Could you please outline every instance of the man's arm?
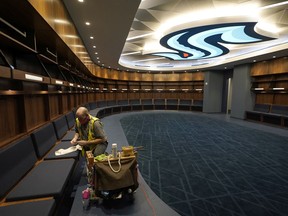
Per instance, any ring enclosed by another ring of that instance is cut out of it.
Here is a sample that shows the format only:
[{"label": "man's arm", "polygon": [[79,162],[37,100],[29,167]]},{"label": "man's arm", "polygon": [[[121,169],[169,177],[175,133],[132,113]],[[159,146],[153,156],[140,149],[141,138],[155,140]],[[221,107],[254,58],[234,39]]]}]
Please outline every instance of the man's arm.
[{"label": "man's arm", "polygon": [[75,134],[73,138],[70,142],[72,145],[77,145],[78,143],[79,133],[75,132]]}]

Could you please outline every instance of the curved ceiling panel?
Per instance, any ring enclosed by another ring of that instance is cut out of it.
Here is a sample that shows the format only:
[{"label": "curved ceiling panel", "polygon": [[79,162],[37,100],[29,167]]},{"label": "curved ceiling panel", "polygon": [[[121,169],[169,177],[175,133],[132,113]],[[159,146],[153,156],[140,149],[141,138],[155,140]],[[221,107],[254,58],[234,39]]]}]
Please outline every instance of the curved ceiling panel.
[{"label": "curved ceiling panel", "polygon": [[151,0],[104,0],[72,0],[63,0],[86,48],[92,63],[104,67],[128,71],[154,72],[165,71],[178,72],[208,69],[219,69],[230,68],[238,64],[269,59],[273,56],[279,57],[287,55],[288,43],[288,1],[247,0],[243,1],[235,0]]}]

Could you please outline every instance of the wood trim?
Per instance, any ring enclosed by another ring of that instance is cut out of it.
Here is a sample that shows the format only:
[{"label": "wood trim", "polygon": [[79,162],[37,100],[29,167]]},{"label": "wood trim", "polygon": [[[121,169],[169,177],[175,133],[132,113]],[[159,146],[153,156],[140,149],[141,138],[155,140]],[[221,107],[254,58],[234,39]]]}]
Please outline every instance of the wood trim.
[{"label": "wood trim", "polygon": [[5,78],[11,78],[11,69],[9,67],[1,66],[0,67],[0,77]]},{"label": "wood trim", "polygon": [[[51,83],[51,81],[49,77],[45,77],[40,75],[34,74],[20,70],[16,69],[13,69],[12,71],[12,75],[13,79],[21,80],[30,81],[42,83],[49,84]],[[38,76],[36,77],[41,77],[42,79],[42,81],[30,80],[25,78],[26,73],[28,75]]]}]

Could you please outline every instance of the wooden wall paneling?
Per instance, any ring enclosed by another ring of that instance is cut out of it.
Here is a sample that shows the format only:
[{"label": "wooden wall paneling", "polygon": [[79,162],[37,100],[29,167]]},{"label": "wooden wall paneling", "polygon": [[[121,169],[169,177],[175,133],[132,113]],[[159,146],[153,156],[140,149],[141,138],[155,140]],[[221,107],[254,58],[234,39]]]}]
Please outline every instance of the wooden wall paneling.
[{"label": "wooden wall paneling", "polygon": [[128,95],[127,91],[124,91],[120,92],[116,92],[116,100],[128,100],[129,98],[128,99]]},{"label": "wooden wall paneling", "polygon": [[61,94],[62,100],[62,112],[63,114],[66,113],[71,110],[69,106],[69,102],[68,98],[69,98],[68,94]]},{"label": "wooden wall paneling", "polygon": [[90,67],[94,69],[92,70],[94,75],[97,77],[101,77],[101,68],[99,66],[93,65],[93,67]]},{"label": "wooden wall paneling", "polygon": [[69,106],[71,110],[75,107],[77,106],[75,102],[75,94],[71,93],[69,93],[69,98],[68,96],[69,100],[68,98],[69,104]]},{"label": "wooden wall paneling", "polygon": [[0,111],[1,115],[0,128],[0,147],[1,147],[18,138],[25,133],[26,129],[25,116],[25,111],[23,101],[23,96],[21,95],[14,96],[0,95]]},{"label": "wooden wall paneling", "polygon": [[266,61],[261,61],[263,62],[254,63],[251,68],[251,76],[257,76],[262,75],[269,74],[269,63]]},{"label": "wooden wall paneling", "polygon": [[73,102],[75,102],[75,106],[77,107],[81,105],[81,93],[77,92],[79,93],[76,93],[75,97],[75,101]]},{"label": "wooden wall paneling", "polygon": [[152,91],[149,91],[145,92],[140,92],[139,97],[139,98],[136,98],[139,99],[140,98],[141,99],[152,99],[153,97],[153,92]]},{"label": "wooden wall paneling", "polygon": [[274,98],[274,102],[273,102],[274,104],[283,105],[288,105],[288,95],[287,93],[284,93],[280,94],[275,94]]},{"label": "wooden wall paneling", "polygon": [[119,71],[111,69],[110,70],[110,78],[115,80],[119,80]]},{"label": "wooden wall paneling", "polygon": [[197,100],[203,100],[203,93],[201,92],[193,92],[192,95],[192,99]]},{"label": "wooden wall paneling", "polygon": [[152,81],[158,81],[163,82],[167,80],[167,74],[154,74],[154,80]]},{"label": "wooden wall paneling", "polygon": [[106,92],[105,95],[105,100],[107,101],[110,100],[108,101],[116,100],[116,96],[115,92]]},{"label": "wooden wall paneling", "polygon": [[284,72],[288,72],[288,57],[283,57],[283,63],[282,61],[283,65],[283,70]]},{"label": "wooden wall paneling", "polygon": [[141,81],[153,81],[153,74],[149,73],[144,73],[140,76],[142,76]]},{"label": "wooden wall paneling", "polygon": [[94,91],[93,94],[93,101],[91,102],[93,102],[97,101],[97,97],[98,91]]},{"label": "wooden wall paneling", "polygon": [[274,94],[270,93],[267,93],[263,94],[256,94],[255,100],[255,104],[273,104],[273,102]]},{"label": "wooden wall paneling", "polygon": [[166,76],[166,80],[170,82],[171,81],[179,81],[180,77],[179,79],[180,75],[181,74],[175,73],[171,74],[167,74]]},{"label": "wooden wall paneling", "polygon": [[288,80],[286,81],[282,80],[284,81],[279,81],[275,82],[275,86],[273,87],[280,88],[286,88],[284,89],[288,90]]},{"label": "wooden wall paneling", "polygon": [[141,89],[140,82],[129,82],[129,90],[132,91],[139,91],[137,90]]},{"label": "wooden wall paneling", "polygon": [[156,99],[165,99],[166,95],[165,91],[159,91],[155,90],[157,91],[153,91],[153,98]]},{"label": "wooden wall paneling", "polygon": [[166,86],[166,90],[171,91],[175,91],[179,90],[179,88],[180,84],[177,82],[178,83],[174,82],[170,83],[168,82],[164,85]]},{"label": "wooden wall paneling", "polygon": [[156,91],[161,91],[162,89],[162,91],[166,90],[166,87],[164,82],[154,82],[153,85],[153,90]]},{"label": "wooden wall paneling", "polygon": [[[70,49],[75,53],[78,53],[86,51],[87,50],[83,47],[85,46],[80,46],[78,45],[83,45],[82,40],[79,38],[74,38],[64,37],[67,35],[76,35],[78,34],[74,26],[70,21],[69,15],[66,11],[62,1],[50,1],[40,2],[36,0],[29,0],[29,1],[38,12],[54,30],[61,38],[65,43],[70,45]],[[55,22],[54,21],[55,17],[62,20],[69,22],[67,25],[60,25]],[[79,59],[81,59],[81,55],[79,54],[78,55]]]},{"label": "wooden wall paneling", "polygon": [[283,57],[285,58],[272,59],[274,60],[269,61],[269,69],[268,69],[271,74],[276,74],[281,73],[288,72],[288,68],[287,57]]},{"label": "wooden wall paneling", "polygon": [[118,71],[119,75],[117,76],[119,76],[119,80],[129,80],[130,76],[129,78],[129,73],[124,71]]},{"label": "wooden wall paneling", "polygon": [[33,130],[34,129],[40,125],[44,124],[44,123],[50,119],[50,110],[47,109],[47,95],[43,95],[27,94],[29,95],[24,95],[24,109],[25,113],[24,115],[26,118],[26,125],[27,131]]},{"label": "wooden wall paneling", "polygon": [[105,100],[105,94],[102,92],[97,92],[96,95],[96,101],[101,101]]},{"label": "wooden wall paneling", "polygon": [[151,82],[143,82],[139,83],[140,85],[140,89],[143,91],[149,91],[153,89],[153,83]]},{"label": "wooden wall paneling", "polygon": [[109,75],[109,69],[105,68],[101,68],[101,77],[106,79],[110,79],[109,78],[110,73]]},{"label": "wooden wall paneling", "polygon": [[50,119],[54,119],[58,117],[60,114],[59,98],[60,97],[56,94],[50,94],[49,97],[49,105],[50,115]]},{"label": "wooden wall paneling", "polygon": [[183,91],[188,89],[189,91],[193,89],[193,83],[191,82],[182,82],[184,83],[180,83],[180,88],[179,86],[180,90],[184,90]]},{"label": "wooden wall paneling", "polygon": [[80,95],[81,100],[80,104],[83,104],[81,105],[86,104],[88,103],[88,96],[87,92],[83,91]]},{"label": "wooden wall paneling", "polygon": [[58,108],[59,106],[58,110],[58,114],[63,114],[64,110],[63,112],[63,100],[62,93],[58,93],[57,95],[56,93],[58,100]]},{"label": "wooden wall paneling", "polygon": [[130,79],[129,80],[137,81],[141,81],[142,77],[141,73],[135,72],[134,73],[130,73],[129,76]]},{"label": "wooden wall paneling", "polygon": [[118,81],[116,84],[117,87],[119,91],[127,91],[128,87],[128,82]]},{"label": "wooden wall paneling", "polygon": [[179,81],[191,81],[192,79],[192,73],[183,73],[179,74]]},{"label": "wooden wall paneling", "polygon": [[140,92],[138,91],[139,92],[128,91],[127,96],[128,94],[128,99],[131,100],[136,99],[140,99],[141,97],[140,96]]},{"label": "wooden wall paneling", "polygon": [[11,69],[9,67],[1,66],[0,64],[0,77],[5,78],[11,78]]},{"label": "wooden wall paneling", "polygon": [[179,98],[179,94],[178,91],[167,91],[165,94],[165,98],[168,99],[178,99]]},{"label": "wooden wall paneling", "polygon": [[96,101],[96,94],[93,92],[88,92],[87,95],[88,102],[92,102]]},{"label": "wooden wall paneling", "polygon": [[85,104],[83,102],[82,95],[82,91],[81,91],[77,93],[77,106]]},{"label": "wooden wall paneling", "polygon": [[192,99],[193,98],[193,94],[191,92],[187,92],[183,91],[179,94],[179,99]]},{"label": "wooden wall paneling", "polygon": [[196,72],[192,73],[192,80],[195,81],[193,80],[201,81],[199,80],[203,81],[202,80],[204,81],[204,73],[202,72]]}]

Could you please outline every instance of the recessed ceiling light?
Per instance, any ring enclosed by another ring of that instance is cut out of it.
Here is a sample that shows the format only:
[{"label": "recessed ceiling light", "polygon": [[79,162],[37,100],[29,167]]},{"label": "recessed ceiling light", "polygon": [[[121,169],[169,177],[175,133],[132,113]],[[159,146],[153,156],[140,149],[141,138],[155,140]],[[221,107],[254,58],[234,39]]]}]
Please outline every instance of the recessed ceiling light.
[{"label": "recessed ceiling light", "polygon": [[78,2],[84,2],[84,0],[78,0]]},{"label": "recessed ceiling light", "polygon": [[90,25],[90,22],[85,22],[86,25]]},{"label": "recessed ceiling light", "polygon": [[99,52],[95,52],[96,56],[98,53]]},{"label": "recessed ceiling light", "polygon": [[95,44],[93,47],[94,48],[96,48]]},{"label": "recessed ceiling light", "polygon": [[90,39],[94,39],[94,37],[92,36],[90,36]]}]

